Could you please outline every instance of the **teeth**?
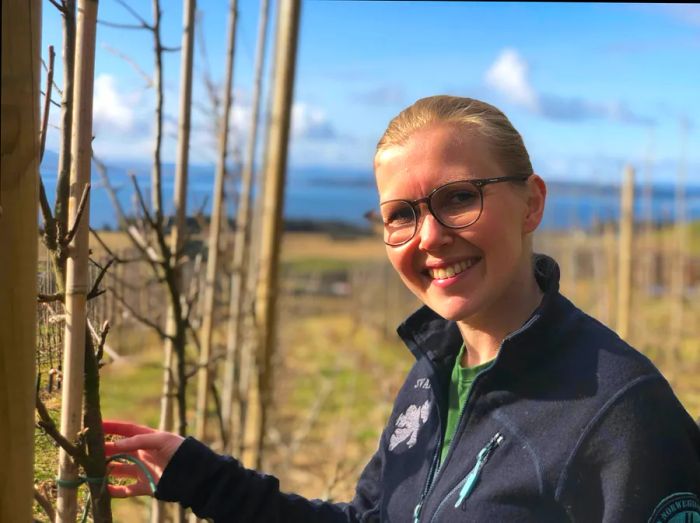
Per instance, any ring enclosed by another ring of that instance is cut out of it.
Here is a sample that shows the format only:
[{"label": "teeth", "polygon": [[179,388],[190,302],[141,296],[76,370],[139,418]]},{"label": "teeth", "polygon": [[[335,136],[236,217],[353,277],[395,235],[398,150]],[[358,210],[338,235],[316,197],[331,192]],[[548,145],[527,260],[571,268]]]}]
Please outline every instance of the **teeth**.
[{"label": "teeth", "polygon": [[443,279],[450,278],[462,272],[472,266],[475,262],[475,258],[470,258],[469,260],[463,261],[459,261],[455,263],[451,266],[444,268],[429,269],[430,276],[434,279]]}]

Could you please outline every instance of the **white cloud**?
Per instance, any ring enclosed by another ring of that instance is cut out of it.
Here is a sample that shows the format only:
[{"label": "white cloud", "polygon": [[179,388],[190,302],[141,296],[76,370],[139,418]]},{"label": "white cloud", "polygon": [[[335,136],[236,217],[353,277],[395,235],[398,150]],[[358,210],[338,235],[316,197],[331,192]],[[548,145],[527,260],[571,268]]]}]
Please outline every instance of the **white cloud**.
[{"label": "white cloud", "polygon": [[93,104],[93,125],[96,133],[101,131],[108,132],[131,133],[143,129],[143,121],[137,117],[137,109],[141,96],[137,92],[123,93],[118,89],[115,76],[107,74],[100,74],[95,78]]},{"label": "white cloud", "polygon": [[514,49],[507,48],[502,50],[499,56],[487,71],[485,77],[486,84],[495,89],[509,100],[532,110],[537,110],[538,104],[538,97],[530,83],[528,77],[529,65]]},{"label": "white cloud", "polygon": [[304,102],[295,102],[292,107],[291,124],[292,134],[295,138],[317,140],[325,140],[335,138],[336,134],[329,120],[325,111],[317,107],[312,106]]}]

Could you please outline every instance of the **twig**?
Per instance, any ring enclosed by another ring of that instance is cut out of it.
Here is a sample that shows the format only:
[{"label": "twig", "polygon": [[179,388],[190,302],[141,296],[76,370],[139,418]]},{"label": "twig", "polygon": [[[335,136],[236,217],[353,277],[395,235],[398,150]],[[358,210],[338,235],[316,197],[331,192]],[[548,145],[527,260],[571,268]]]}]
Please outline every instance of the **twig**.
[{"label": "twig", "polygon": [[155,228],[156,225],[147,207],[141,191],[138,182],[134,173],[130,171],[129,175],[135,190],[139,204],[144,214],[144,217],[151,227]]},{"label": "twig", "polygon": [[127,24],[111,22],[104,20],[98,19],[97,24],[103,25],[109,27],[122,29],[139,30],[150,30],[151,28],[141,24],[135,25],[137,24]]},{"label": "twig", "polygon": [[158,325],[140,314],[129,304],[126,301],[121,295],[116,292],[114,288],[108,289],[113,293],[115,297],[129,312],[136,320],[151,328],[156,331],[161,339],[173,339],[173,336],[168,334]]},{"label": "twig", "polygon": [[39,293],[37,296],[37,302],[40,303],[63,302],[65,301],[65,296],[63,292],[58,292],[51,294],[45,294]]},{"label": "twig", "polygon": [[[109,329],[111,325],[110,325],[107,320],[103,323],[102,330],[99,334],[94,327],[88,318],[87,324],[90,331],[97,342],[100,343],[102,338],[102,334],[105,328]],[[113,360],[120,360],[124,357],[119,354],[112,348],[106,343],[106,332],[105,334],[105,342],[102,343],[102,347],[103,351],[107,353]],[[108,325],[106,328],[105,323],[109,324]],[[99,350],[99,344],[98,347]]]},{"label": "twig", "polygon": [[96,297],[105,292],[104,290],[100,291],[98,289],[99,285],[110,267],[115,261],[115,258],[111,258],[103,268],[98,264],[92,260],[94,264],[100,268],[100,272],[95,280],[92,287],[87,296],[87,300],[90,300]]},{"label": "twig", "polygon": [[143,259],[139,257],[137,258],[124,258],[115,254],[99,235],[97,231],[90,227],[89,229],[93,236],[107,253],[116,263],[130,263],[140,261]]},{"label": "twig", "polygon": [[54,66],[55,54],[53,45],[48,45],[49,60],[46,83],[46,91],[44,103],[44,108],[42,118],[42,123],[40,139],[40,161],[43,160],[45,149],[47,130],[48,122],[50,111],[50,104],[52,91],[54,72]]},{"label": "twig", "polygon": [[153,79],[130,57],[106,44],[103,44],[102,47],[109,52],[120,58],[126,62],[145,80],[147,89],[153,87]]},{"label": "twig", "polygon": [[[61,108],[61,104],[51,98],[48,98],[48,99],[52,105],[56,106],[57,108]],[[44,90],[40,90],[40,94],[44,96],[46,96],[46,92]],[[55,125],[51,124],[51,127],[60,129],[60,127]]]},{"label": "twig", "polygon": [[104,349],[107,335],[110,329],[110,323],[106,319],[101,328],[96,351],[96,358],[99,365],[103,357],[104,353]]},{"label": "twig", "polygon": [[146,28],[152,31],[154,30],[154,27],[146,22],[140,15],[123,0],[115,0],[123,7]]},{"label": "twig", "polygon": [[60,12],[65,15],[65,7],[63,4],[59,4],[56,0],[49,0],[50,3],[56,7],[59,11]]},{"label": "twig", "polygon": [[[56,92],[62,96],[63,95],[63,91],[58,86],[54,79],[53,84],[53,89],[57,91]],[[48,72],[48,67],[46,63],[42,57],[41,61],[43,67],[46,72]],[[54,102],[54,105],[58,105],[57,103],[52,101],[53,104]]]},{"label": "twig", "polygon": [[36,485],[34,487],[34,498],[47,515],[50,521],[55,521],[55,512],[52,505],[43,493],[39,491]]},{"label": "twig", "polygon": [[46,407],[37,394],[35,406],[40,418],[38,425],[62,448],[80,465],[84,465],[87,458],[85,454],[80,447],[72,443],[60,433],[55,423],[50,416]]},{"label": "twig", "polygon": [[90,183],[86,183],[84,190],[79,203],[77,212],[73,223],[65,237],[62,241],[63,244],[66,245],[70,244],[73,238],[77,232],[79,224],[84,212],[90,191],[91,186]]},{"label": "twig", "polygon": [[[47,83],[40,139],[40,163],[44,156],[50,110],[51,94],[54,72],[54,63],[55,55],[54,48],[51,44],[48,48],[49,56],[49,63],[47,73]],[[55,248],[55,223],[52,212],[41,176],[39,174],[39,189],[40,205],[44,222],[45,237],[49,248]]]}]

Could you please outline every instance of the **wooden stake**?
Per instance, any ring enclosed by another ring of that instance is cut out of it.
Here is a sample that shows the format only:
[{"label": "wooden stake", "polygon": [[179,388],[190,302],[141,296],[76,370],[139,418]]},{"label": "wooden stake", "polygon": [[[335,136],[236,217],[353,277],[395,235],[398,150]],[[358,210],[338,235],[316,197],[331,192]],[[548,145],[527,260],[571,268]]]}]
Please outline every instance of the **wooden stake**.
[{"label": "wooden stake", "polygon": [[266,43],[269,0],[262,0],[260,6],[259,24],[256,51],[252,108],[249,133],[241,182],[241,190],[237,212],[230,286],[230,293],[226,356],[223,374],[222,405],[223,422],[226,432],[226,448],[230,452],[239,446],[240,433],[241,411],[240,390],[236,390],[238,383],[236,379],[241,350],[241,334],[243,307],[247,295],[245,285],[248,275],[248,259],[250,252],[250,236],[252,224],[252,207],[255,154],[260,105],[260,95]]},{"label": "wooden stake", "polygon": [[40,97],[39,78],[41,39],[41,3],[37,0],[2,0],[2,114],[0,185],[0,235],[5,246],[0,251],[0,423],[3,427],[0,439],[0,451],[4,459],[4,478],[0,483],[0,522],[32,521],[33,480],[33,446],[35,381],[36,305],[38,258],[38,236],[37,217],[39,150],[39,105]]},{"label": "wooden stake", "polygon": [[618,285],[617,308],[617,334],[624,339],[629,337],[631,298],[632,274],[632,257],[634,226],[634,169],[628,165],[624,171],[623,185],[621,191],[620,224],[620,229],[618,259]]},{"label": "wooden stake", "polygon": [[278,23],[275,56],[275,69],[273,89],[273,104],[266,153],[267,159],[266,164],[268,171],[265,183],[260,261],[260,275],[256,295],[256,317],[261,342],[256,357],[257,373],[253,373],[249,396],[243,461],[246,466],[260,468],[262,459],[267,410],[271,397],[271,363],[275,345],[277,284],[279,258],[282,230],[282,216],[286,171],[287,155],[300,9],[300,0],[281,0],[278,6]]},{"label": "wooden stake", "polygon": [[224,101],[223,112],[219,132],[219,153],[215,178],[209,236],[209,250],[207,262],[204,296],[204,306],[201,336],[201,349],[199,363],[197,396],[195,416],[195,435],[199,440],[205,437],[206,409],[211,373],[210,366],[215,289],[218,266],[218,260],[222,215],[223,191],[227,157],[229,120],[232,96],[233,71],[237,17],[237,0],[231,0],[230,5],[228,37],[228,45],[226,59],[226,78],[224,86]]},{"label": "wooden stake", "polygon": [[[186,233],[187,191],[191,120],[191,106],[193,59],[196,0],[185,0],[183,4],[183,27],[180,80],[180,97],[177,157],[174,196],[173,194],[175,218],[170,237],[171,263],[173,270],[175,293],[169,293],[170,300],[167,315],[166,332],[170,337],[164,341],[164,368],[159,429],[165,431],[173,430],[174,378],[177,372],[173,352],[178,352],[178,358],[183,358],[186,338],[185,331],[186,327],[182,317],[182,304],[180,299],[183,289],[182,266],[180,262]],[[153,499],[151,521],[155,523],[165,521],[165,503]]]}]

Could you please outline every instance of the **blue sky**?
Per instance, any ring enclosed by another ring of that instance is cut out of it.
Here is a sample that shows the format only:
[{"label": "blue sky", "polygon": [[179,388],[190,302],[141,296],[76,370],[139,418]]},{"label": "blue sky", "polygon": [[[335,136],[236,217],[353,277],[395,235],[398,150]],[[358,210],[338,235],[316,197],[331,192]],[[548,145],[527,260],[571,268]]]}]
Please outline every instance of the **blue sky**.
[{"label": "blue sky", "polygon": [[[617,182],[622,164],[630,162],[642,171],[650,161],[655,181],[674,181],[685,148],[688,182],[700,184],[700,5],[633,4],[377,2],[307,1],[303,3],[296,79],[291,156],[292,167],[321,166],[336,169],[347,168],[370,171],[375,143],[390,118],[418,97],[444,93],[480,98],[502,108],[521,132],[530,151],[535,169],[549,179],[589,180]],[[95,102],[95,151],[106,160],[147,161],[152,147],[153,93],[135,67],[117,55],[125,55],[149,75],[152,70],[151,38],[147,32],[98,26]],[[241,150],[248,119],[259,6],[256,0],[240,0],[232,142]],[[222,82],[228,6],[225,0],[200,0],[201,22],[211,77]],[[175,161],[179,52],[167,53],[164,67],[167,122],[164,161]],[[191,157],[197,163],[213,163],[215,156],[211,117],[198,110],[195,117]],[[162,0],[164,44],[179,47],[182,15],[180,1]],[[54,6],[44,1],[43,48],[52,43],[60,50],[62,24]],[[134,18],[114,0],[101,0],[99,19],[133,24]],[[196,51],[195,100],[206,107],[207,96],[202,86],[203,55]],[[151,1],[131,0],[130,5],[150,22]],[[47,147],[57,149],[58,131],[52,128]],[[687,121],[685,147],[680,124]],[[61,79],[59,51],[57,79]],[[56,109],[51,121],[59,121]]]}]

